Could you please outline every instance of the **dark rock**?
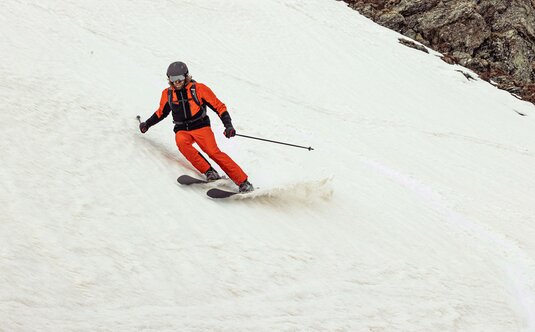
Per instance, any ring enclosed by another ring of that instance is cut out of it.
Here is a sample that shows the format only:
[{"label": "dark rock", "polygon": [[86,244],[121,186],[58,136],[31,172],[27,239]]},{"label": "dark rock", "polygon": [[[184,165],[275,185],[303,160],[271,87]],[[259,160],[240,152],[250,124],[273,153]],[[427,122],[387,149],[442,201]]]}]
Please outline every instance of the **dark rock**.
[{"label": "dark rock", "polygon": [[438,51],[448,53],[454,51],[458,51],[473,55],[474,51],[491,35],[491,30],[487,26],[483,17],[476,11],[476,7],[469,1],[458,3],[453,1],[445,4],[441,2],[435,7],[421,15],[417,18],[415,27],[430,44],[438,47]]},{"label": "dark rock", "polygon": [[402,38],[399,38],[398,41],[402,44],[409,47],[422,51],[426,53],[429,53],[428,49],[424,46],[416,43],[410,40]]},{"label": "dark rock", "polygon": [[383,10],[377,15],[376,22],[381,25],[393,30],[398,30],[402,28],[405,24],[405,20],[403,16],[398,12],[397,11]]},{"label": "dark rock", "polygon": [[471,74],[461,70],[455,70],[461,73],[466,79],[467,77],[467,80],[475,80],[475,79]]},{"label": "dark rock", "polygon": [[524,100],[535,101],[535,0],[344,0],[351,7],[380,24],[401,33],[410,38],[444,54],[443,59],[449,63],[458,63],[475,71],[482,78],[492,82],[501,88],[521,96]]},{"label": "dark rock", "polygon": [[442,60],[449,64],[457,64],[459,63],[459,59],[454,56],[450,54],[446,54],[441,57]]},{"label": "dark rock", "polygon": [[415,14],[425,12],[435,7],[441,0],[402,0],[393,6],[393,8],[405,17],[414,15]]}]

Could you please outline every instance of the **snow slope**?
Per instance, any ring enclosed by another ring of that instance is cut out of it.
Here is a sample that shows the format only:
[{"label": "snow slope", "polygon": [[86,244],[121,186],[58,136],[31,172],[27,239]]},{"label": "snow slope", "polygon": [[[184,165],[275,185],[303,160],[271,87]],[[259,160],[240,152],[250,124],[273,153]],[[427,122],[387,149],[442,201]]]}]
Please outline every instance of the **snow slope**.
[{"label": "snow slope", "polygon": [[[335,0],[275,0],[57,1],[4,0],[0,5],[0,152],[0,331],[527,331],[535,331],[535,108],[480,80],[470,81],[437,57],[399,45],[397,33],[381,28]],[[175,148],[170,118],[141,135],[135,115],[148,118],[157,107],[169,62],[184,60],[196,80],[208,84],[228,106],[238,132],[316,148],[311,152],[242,138],[224,139],[220,122],[210,114],[219,145],[242,166],[255,186],[273,190],[273,195],[244,200],[214,201],[205,196],[206,187],[179,187],[174,180],[180,174],[197,174]]]}]

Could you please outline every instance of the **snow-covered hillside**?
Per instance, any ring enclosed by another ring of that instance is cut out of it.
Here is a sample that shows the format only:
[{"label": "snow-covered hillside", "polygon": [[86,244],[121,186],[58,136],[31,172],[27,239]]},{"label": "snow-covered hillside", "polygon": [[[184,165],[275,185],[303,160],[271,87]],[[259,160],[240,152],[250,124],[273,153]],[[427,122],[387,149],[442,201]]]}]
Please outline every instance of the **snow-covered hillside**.
[{"label": "snow-covered hillside", "polygon": [[[535,331],[535,108],[480,80],[470,81],[433,53],[427,54],[399,45],[397,33],[383,29],[335,0],[290,0],[52,1],[4,0],[0,5],[0,159],[0,331]],[[169,62],[186,61],[195,80],[208,84],[228,107],[238,133],[314,147],[310,151],[235,137],[227,141],[215,113],[210,114],[219,145],[242,166],[255,186],[274,190],[275,195],[252,199],[217,201],[205,197],[205,187],[182,187],[175,183],[179,174],[198,175],[176,149],[170,117],[141,135],[135,115],[147,119],[157,108]]]}]

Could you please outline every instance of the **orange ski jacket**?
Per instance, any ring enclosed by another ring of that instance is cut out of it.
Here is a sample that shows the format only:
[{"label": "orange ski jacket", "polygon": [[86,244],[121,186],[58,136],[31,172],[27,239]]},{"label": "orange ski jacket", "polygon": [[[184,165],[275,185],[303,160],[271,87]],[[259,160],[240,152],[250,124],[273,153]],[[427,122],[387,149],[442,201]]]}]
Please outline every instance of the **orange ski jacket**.
[{"label": "orange ski jacket", "polygon": [[179,91],[173,87],[166,88],[162,92],[159,107],[153,115],[146,122],[149,127],[161,121],[171,113],[173,118],[174,128],[175,132],[182,130],[193,130],[208,126],[210,126],[210,120],[206,113],[206,107],[208,107],[217,113],[225,125],[231,124],[231,119],[225,104],[221,102],[209,87],[202,83],[191,81]]}]

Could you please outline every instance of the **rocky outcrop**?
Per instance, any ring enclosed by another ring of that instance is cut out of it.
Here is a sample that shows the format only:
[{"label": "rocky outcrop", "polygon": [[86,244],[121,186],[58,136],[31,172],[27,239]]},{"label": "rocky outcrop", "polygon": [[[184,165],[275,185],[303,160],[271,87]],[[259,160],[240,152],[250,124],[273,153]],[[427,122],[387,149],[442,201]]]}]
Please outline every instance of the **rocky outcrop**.
[{"label": "rocky outcrop", "polygon": [[454,61],[477,72],[480,76],[501,88],[509,91],[524,99],[535,103],[535,0],[343,0],[351,7],[380,24],[403,34],[423,44],[444,54],[446,58]]}]

